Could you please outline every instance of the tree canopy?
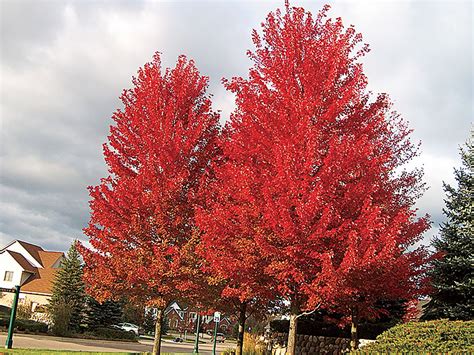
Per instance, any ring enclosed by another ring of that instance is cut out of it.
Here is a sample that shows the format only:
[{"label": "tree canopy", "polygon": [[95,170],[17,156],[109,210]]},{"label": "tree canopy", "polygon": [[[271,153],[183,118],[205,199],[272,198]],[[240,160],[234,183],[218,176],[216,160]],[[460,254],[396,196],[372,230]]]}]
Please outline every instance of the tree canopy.
[{"label": "tree canopy", "polygon": [[157,338],[154,353],[159,353],[159,327],[164,309],[171,300],[179,298],[182,292],[194,293],[200,290],[198,261],[195,257],[194,250],[199,234],[195,227],[194,213],[199,183],[216,148],[215,142],[218,131],[218,115],[212,111],[210,98],[206,93],[208,78],[200,75],[193,62],[180,55],[175,68],[162,71],[160,56],[157,52],[151,62],[144,65],[133,79],[133,88],[123,91],[121,98],[124,108],[116,111],[113,116],[115,124],[111,126],[107,144],[104,144],[104,155],[110,175],[102,179],[100,184],[89,188],[91,215],[89,225],[85,230],[93,249],[81,248],[86,265],[84,271],[89,291],[98,301],[124,296],[131,300],[138,300],[159,309],[157,321]]},{"label": "tree canopy", "polygon": [[[340,294],[349,303],[358,304],[360,316],[374,316],[374,304],[381,298],[395,299],[401,296],[414,295],[420,291],[421,275],[426,258],[424,250],[407,251],[428,227],[427,217],[417,219],[413,205],[423,190],[420,171],[403,169],[404,165],[417,155],[417,147],[410,142],[407,125],[394,110],[387,95],[372,96],[367,89],[367,81],[360,59],[369,50],[353,27],[344,27],[341,19],[326,19],[328,7],[324,7],[315,18],[303,9],[286,5],[286,11],[271,12],[262,26],[262,33],[253,32],[252,37],[256,49],[248,53],[253,64],[246,78],[237,77],[223,83],[236,95],[236,108],[226,129],[222,147],[224,158],[216,168],[216,177],[222,181],[216,196],[211,196],[212,226],[206,226],[206,232],[213,232],[215,245],[222,243],[229,248],[247,249],[246,257],[258,259],[263,274],[272,280],[278,295],[290,302],[290,322],[289,353],[293,354],[297,320],[301,312],[320,306],[332,307]],[[381,287],[380,279],[390,279],[386,287]]]}]

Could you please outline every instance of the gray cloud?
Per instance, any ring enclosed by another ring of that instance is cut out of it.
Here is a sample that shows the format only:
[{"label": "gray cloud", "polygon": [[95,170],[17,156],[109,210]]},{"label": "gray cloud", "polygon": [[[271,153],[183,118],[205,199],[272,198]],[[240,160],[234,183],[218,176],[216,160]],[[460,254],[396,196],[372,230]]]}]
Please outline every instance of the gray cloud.
[{"label": "gray cloud", "polygon": [[[161,51],[164,66],[173,66],[178,55],[183,53],[194,59],[201,72],[210,77],[210,92],[214,94],[214,107],[221,110],[224,121],[233,109],[233,97],[222,88],[220,78],[246,74],[250,63],[244,52],[252,46],[250,35],[252,28],[258,28],[268,12],[282,5],[283,1],[184,1],[180,2],[96,1],[5,1],[1,2],[1,74],[0,209],[0,244],[19,238],[53,249],[65,250],[73,238],[83,238],[81,230],[88,220],[87,185],[95,185],[106,173],[101,146],[106,140],[111,113],[121,106],[118,98],[123,88],[131,87],[131,76],[157,51]],[[395,107],[410,123],[415,130],[413,138],[423,142],[423,152],[416,164],[424,164],[427,183],[431,188],[419,202],[420,211],[431,213],[435,226],[441,222],[444,193],[441,188],[442,180],[453,182],[452,167],[460,165],[457,148],[467,138],[472,119],[472,6],[470,2],[408,2],[335,1],[332,5],[331,16],[341,16],[346,24],[353,23],[373,49],[364,61],[371,89],[376,92],[388,92],[395,103]],[[316,13],[320,7],[320,2],[294,2]],[[427,235],[427,239],[437,231],[434,227]]]},{"label": "gray cloud", "polygon": [[473,121],[473,51],[472,24],[473,4],[469,1],[382,1],[376,4],[370,1],[352,2],[336,2],[332,8],[332,13],[338,13],[347,24],[352,22],[364,37],[364,41],[370,44],[371,51],[364,60],[370,88],[375,92],[388,92],[394,103],[394,108],[406,119],[413,130],[412,138],[413,142],[421,142],[421,154],[412,165],[423,166],[425,173],[424,179],[429,189],[417,204],[420,214],[430,213],[433,224],[433,228],[425,234],[425,244],[438,232],[438,226],[444,219],[442,212],[445,195],[441,185],[443,181],[455,185],[453,169],[461,164],[457,148],[467,140]]},{"label": "gray cloud", "polygon": [[54,40],[63,25],[63,18],[61,15],[61,8],[57,3],[44,1],[40,2],[34,1],[3,1],[0,3],[1,17],[0,32],[2,56],[2,64],[15,67],[31,65],[35,60],[30,54],[31,47],[41,43],[46,44]]}]

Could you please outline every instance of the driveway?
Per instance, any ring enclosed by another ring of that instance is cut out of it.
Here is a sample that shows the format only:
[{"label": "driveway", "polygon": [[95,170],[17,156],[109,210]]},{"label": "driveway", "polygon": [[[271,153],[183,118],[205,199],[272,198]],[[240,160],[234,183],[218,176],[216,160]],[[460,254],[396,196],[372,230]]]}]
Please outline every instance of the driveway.
[{"label": "driveway", "polygon": [[[140,339],[138,343],[132,342],[112,341],[56,337],[41,335],[37,335],[15,334],[13,340],[13,348],[22,348],[60,350],[85,351],[110,352],[151,352],[153,343],[152,340],[144,339]],[[193,349],[193,343],[175,343],[169,340],[162,340],[161,347],[161,352],[182,353],[192,353]],[[200,354],[212,355],[212,342],[199,343]],[[227,342],[223,344],[217,344],[216,351],[218,353],[231,347],[235,347],[235,344]],[[0,346],[4,346],[6,339],[6,333],[0,333]]]}]

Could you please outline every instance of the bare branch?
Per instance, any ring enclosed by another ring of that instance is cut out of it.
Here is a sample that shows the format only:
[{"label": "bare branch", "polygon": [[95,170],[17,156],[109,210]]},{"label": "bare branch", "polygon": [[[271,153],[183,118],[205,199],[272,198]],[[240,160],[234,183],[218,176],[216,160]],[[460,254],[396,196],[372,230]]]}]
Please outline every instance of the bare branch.
[{"label": "bare branch", "polygon": [[313,313],[319,309],[321,305],[320,302],[316,307],[316,308],[310,311],[306,312],[304,312],[296,316],[297,319],[301,317],[302,316],[309,315]]}]

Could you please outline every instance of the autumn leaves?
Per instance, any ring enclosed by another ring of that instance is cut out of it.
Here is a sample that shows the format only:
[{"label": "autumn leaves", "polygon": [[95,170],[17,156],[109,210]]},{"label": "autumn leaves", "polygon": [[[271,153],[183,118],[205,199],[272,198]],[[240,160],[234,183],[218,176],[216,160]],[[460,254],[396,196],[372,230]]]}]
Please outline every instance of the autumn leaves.
[{"label": "autumn leaves", "polygon": [[[416,218],[413,204],[422,187],[418,171],[397,173],[416,153],[405,124],[392,110],[386,95],[374,97],[369,94],[359,57],[368,51],[352,27],[344,28],[341,20],[326,20],[327,7],[314,17],[303,9],[287,7],[286,11],[270,13],[262,26],[261,34],[253,33],[255,50],[248,55],[253,63],[247,78],[234,78],[223,83],[236,97],[236,109],[223,129],[218,126],[218,114],[212,111],[210,97],[206,92],[208,79],[200,75],[193,62],[182,56],[174,69],[162,70],[159,55],[139,70],[132,89],[123,91],[124,108],[117,111],[104,154],[110,173],[99,185],[91,188],[91,221],[85,231],[94,249],[83,249],[89,292],[102,299],[125,296],[163,309],[171,300],[184,298],[205,310],[214,307],[217,301],[221,308],[236,306],[242,323],[249,309],[264,309],[269,303],[282,300],[290,303],[290,333],[287,353],[294,354],[298,315],[317,306],[344,314],[357,325],[358,318],[378,316],[377,300],[410,299],[422,291],[422,270],[427,257],[424,251],[411,248],[428,226],[427,218]],[[238,349],[241,353],[242,333]]]}]

